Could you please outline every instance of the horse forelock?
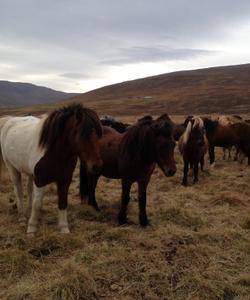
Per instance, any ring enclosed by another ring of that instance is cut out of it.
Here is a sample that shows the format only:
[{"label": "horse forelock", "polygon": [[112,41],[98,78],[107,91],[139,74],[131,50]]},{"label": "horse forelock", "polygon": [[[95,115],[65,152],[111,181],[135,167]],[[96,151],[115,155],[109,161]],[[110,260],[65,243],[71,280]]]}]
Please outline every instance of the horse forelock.
[{"label": "horse forelock", "polygon": [[193,128],[198,127],[200,128],[198,129],[203,129],[204,127],[204,123],[202,119],[203,118],[197,117],[193,117],[194,122],[193,127]]},{"label": "horse forelock", "polygon": [[183,136],[183,144],[187,144],[188,141],[192,130],[192,122],[193,121],[189,120],[184,133]]},{"label": "horse forelock", "polygon": [[85,107],[80,104],[72,104],[67,106],[53,111],[44,119],[41,129],[39,141],[39,145],[43,148],[49,148],[54,145],[54,144],[62,135],[65,129],[65,127],[70,117],[74,116],[78,124],[81,123],[81,128],[82,132],[81,133],[83,136],[88,138],[93,132],[94,129],[96,133],[100,138],[102,134],[102,128],[98,117],[96,113],[92,110]]}]

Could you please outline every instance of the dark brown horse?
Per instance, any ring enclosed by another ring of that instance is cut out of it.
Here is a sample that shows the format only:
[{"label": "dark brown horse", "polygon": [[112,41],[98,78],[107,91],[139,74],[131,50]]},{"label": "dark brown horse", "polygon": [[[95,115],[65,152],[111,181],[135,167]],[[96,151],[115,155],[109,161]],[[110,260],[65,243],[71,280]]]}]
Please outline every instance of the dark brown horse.
[{"label": "dark brown horse", "polygon": [[131,124],[121,122],[114,119],[113,117],[109,116],[105,116],[100,118],[101,122],[102,125],[110,127],[114,129],[120,133],[124,133]]},{"label": "dark brown horse", "polygon": [[[134,182],[138,182],[139,217],[139,221],[142,226],[148,225],[148,220],[146,212],[146,190],[152,174],[157,163],[166,176],[173,176],[176,171],[176,167],[174,159],[174,154],[175,142],[173,138],[171,125],[165,115],[153,121],[152,116],[148,116],[141,119],[134,125],[130,127],[123,135],[110,128],[104,126],[103,136],[100,141],[101,151],[101,155],[103,162],[103,168],[101,174],[106,177],[116,179],[122,179],[122,187],[121,208],[119,214],[119,223],[123,224],[127,222],[127,208],[130,198],[130,192],[131,186]],[[80,172],[80,195],[82,201],[88,198],[88,203],[98,209],[95,197],[95,189],[99,176],[91,176],[87,171],[84,165],[81,165]]]},{"label": "dark brown horse", "polygon": [[189,117],[188,123],[185,131],[179,140],[178,146],[181,153],[183,157],[184,166],[183,175],[182,185],[187,186],[187,177],[189,168],[189,164],[193,171],[194,179],[194,183],[198,181],[198,170],[199,162],[201,165],[201,170],[203,170],[204,160],[204,156],[207,151],[208,147],[208,142],[206,136],[203,120],[198,117]]},{"label": "dark brown horse", "polygon": [[98,116],[93,110],[86,108],[79,104],[74,104],[54,111],[47,116],[41,125],[39,143],[39,149],[43,155],[36,164],[34,170],[34,176],[35,188],[37,192],[33,200],[31,216],[29,220],[27,233],[32,234],[36,233],[39,213],[42,204],[43,192],[43,187],[50,183],[55,182],[57,186],[59,215],[58,223],[60,231],[63,233],[69,232],[67,218],[67,204],[68,190],[77,161],[78,156],[83,164],[84,163],[89,172],[94,173],[99,173],[102,166],[102,161],[100,155],[100,150],[98,141],[102,134],[102,128]]}]

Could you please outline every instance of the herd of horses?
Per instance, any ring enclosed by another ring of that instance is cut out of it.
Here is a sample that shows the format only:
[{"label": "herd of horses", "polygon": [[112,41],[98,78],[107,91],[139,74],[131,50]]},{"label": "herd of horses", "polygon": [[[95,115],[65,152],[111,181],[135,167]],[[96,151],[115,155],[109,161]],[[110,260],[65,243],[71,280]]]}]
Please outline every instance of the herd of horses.
[{"label": "herd of horses", "polygon": [[34,236],[37,230],[39,217],[46,185],[55,182],[57,187],[58,201],[58,226],[61,233],[69,233],[67,214],[68,191],[77,162],[78,157],[80,161],[80,197],[82,202],[87,202],[97,210],[99,210],[95,195],[95,190],[100,176],[117,179],[121,179],[122,187],[121,204],[118,216],[119,224],[127,224],[127,208],[130,198],[130,191],[132,184],[136,182],[138,186],[139,218],[140,225],[145,226],[149,224],[146,209],[146,202],[147,187],[156,165],[158,165],[165,176],[173,176],[176,172],[176,165],[174,157],[174,152],[177,141],[184,165],[182,184],[187,187],[187,176],[189,168],[193,169],[194,183],[198,180],[199,165],[203,171],[204,157],[208,151],[211,165],[215,160],[214,147],[236,147],[237,152],[247,157],[250,165],[250,122],[238,116],[220,116],[216,118],[192,116],[188,116],[182,124],[176,124],[166,113],[157,118],[148,115],[140,119],[134,124],[126,124],[119,122],[108,116],[100,119],[96,112],[79,104],[72,104],[53,111],[49,114],[41,117],[27,116],[23,117],[7,116],[0,118],[0,168],[4,161],[9,172],[12,183],[13,181],[20,223],[26,220],[24,209],[21,176],[22,172],[28,175],[29,219],[27,229],[27,236]]}]

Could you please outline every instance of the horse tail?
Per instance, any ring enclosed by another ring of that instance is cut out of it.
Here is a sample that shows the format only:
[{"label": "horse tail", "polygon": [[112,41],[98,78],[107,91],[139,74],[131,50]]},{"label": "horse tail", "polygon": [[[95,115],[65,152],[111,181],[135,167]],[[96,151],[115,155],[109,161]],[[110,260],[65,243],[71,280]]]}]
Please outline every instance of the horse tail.
[{"label": "horse tail", "polygon": [[10,116],[4,116],[6,117],[1,117],[0,120],[0,180],[1,178],[2,170],[3,162],[4,164],[2,151],[1,147],[1,143],[2,145],[1,140],[2,140],[1,135],[2,128],[6,122],[7,121],[9,120]]}]

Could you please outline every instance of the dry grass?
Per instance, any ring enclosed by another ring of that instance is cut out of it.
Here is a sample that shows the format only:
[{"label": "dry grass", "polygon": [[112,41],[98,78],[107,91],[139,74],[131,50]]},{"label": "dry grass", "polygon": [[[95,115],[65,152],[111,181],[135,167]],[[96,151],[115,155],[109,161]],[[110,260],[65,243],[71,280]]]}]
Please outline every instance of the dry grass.
[{"label": "dry grass", "polygon": [[119,208],[120,188],[119,181],[102,178],[98,186],[97,197],[101,212],[97,213],[91,207],[79,204],[78,189],[78,171],[77,169],[69,192],[69,222],[71,231],[71,235],[61,236],[57,230],[57,218],[56,193],[53,185],[48,187],[41,218],[41,223],[37,237],[30,240],[26,239],[25,230],[17,221],[17,213],[11,202],[14,198],[11,184],[6,173],[0,184],[0,299],[7,299],[142,299],[191,299],[222,299],[229,300],[250,299],[250,191],[249,187],[250,177],[250,169],[233,161],[222,161],[220,154],[216,167],[201,174],[199,182],[186,188],[180,186],[182,174],[182,161],[177,153],[178,173],[173,178],[165,178],[158,168],[154,173],[148,191],[148,213],[152,225],[145,229],[138,227],[138,211],[135,186],[132,190],[132,197],[128,214],[130,225],[121,227],[117,226],[117,213]]}]

